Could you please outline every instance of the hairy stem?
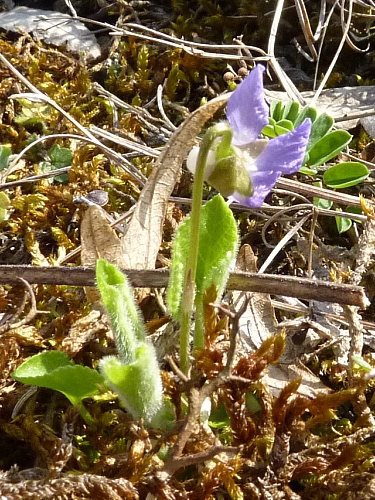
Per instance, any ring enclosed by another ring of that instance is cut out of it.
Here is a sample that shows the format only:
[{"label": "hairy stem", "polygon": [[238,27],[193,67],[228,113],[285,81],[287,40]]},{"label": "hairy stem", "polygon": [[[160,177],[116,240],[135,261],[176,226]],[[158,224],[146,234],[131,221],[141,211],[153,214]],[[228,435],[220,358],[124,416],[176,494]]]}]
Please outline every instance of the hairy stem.
[{"label": "hairy stem", "polygon": [[[190,217],[190,248],[186,264],[184,287],[184,292],[182,302],[181,327],[180,340],[180,356],[181,368],[184,373],[187,373],[189,366],[189,338],[191,319],[195,297],[195,281],[197,268],[199,249],[200,220],[202,200],[204,176],[208,155],[214,144],[219,138],[223,138],[224,148],[228,148],[232,138],[232,131],[228,123],[218,123],[208,129],[204,136],[199,152],[197,160],[197,166],[194,179],[192,199],[192,209]],[[196,348],[204,346],[203,324],[196,327],[196,332],[194,344]]]}]

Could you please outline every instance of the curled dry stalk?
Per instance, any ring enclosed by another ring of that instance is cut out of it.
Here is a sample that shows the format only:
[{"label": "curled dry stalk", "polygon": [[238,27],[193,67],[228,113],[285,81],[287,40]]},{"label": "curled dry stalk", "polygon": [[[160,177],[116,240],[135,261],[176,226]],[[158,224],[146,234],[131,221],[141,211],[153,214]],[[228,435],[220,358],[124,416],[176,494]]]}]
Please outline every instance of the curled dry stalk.
[{"label": "curled dry stalk", "polygon": [[293,237],[311,217],[311,213],[308,213],[291,229],[288,232],[279,242],[272,251],[263,264],[259,270],[259,274],[264,273],[267,268],[271,263],[284,245]]},{"label": "curled dry stalk", "polygon": [[[26,289],[24,296],[20,304],[11,319],[12,320],[7,321],[4,325],[0,326],[0,335],[3,335],[13,329],[18,328],[27,324],[34,319],[39,312],[37,308],[35,295],[31,286],[26,280],[22,278],[18,278],[18,280]],[[24,318],[18,321],[13,321],[21,315],[25,308],[27,299],[28,294],[30,298],[30,310]]]}]

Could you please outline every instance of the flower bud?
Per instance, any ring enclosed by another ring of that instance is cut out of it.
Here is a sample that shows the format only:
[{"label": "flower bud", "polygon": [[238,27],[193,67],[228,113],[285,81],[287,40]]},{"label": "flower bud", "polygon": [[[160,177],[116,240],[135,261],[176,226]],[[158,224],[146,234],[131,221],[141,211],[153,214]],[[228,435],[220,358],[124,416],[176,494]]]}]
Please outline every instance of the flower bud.
[{"label": "flower bud", "polygon": [[247,197],[253,196],[254,189],[250,177],[240,157],[236,155],[233,155],[217,161],[210,176],[207,178],[207,182],[217,190],[225,197],[229,197],[235,192]]}]

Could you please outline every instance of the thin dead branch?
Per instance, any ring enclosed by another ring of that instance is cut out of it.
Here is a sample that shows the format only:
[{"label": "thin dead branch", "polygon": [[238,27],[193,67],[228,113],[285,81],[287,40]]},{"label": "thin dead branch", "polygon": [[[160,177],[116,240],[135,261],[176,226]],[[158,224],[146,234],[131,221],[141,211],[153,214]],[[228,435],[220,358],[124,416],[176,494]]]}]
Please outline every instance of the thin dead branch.
[{"label": "thin dead branch", "polygon": [[[338,204],[343,205],[351,205],[361,207],[361,201],[359,197],[350,195],[343,193],[339,193],[332,190],[325,189],[310,185],[290,179],[284,178],[279,178],[277,185],[279,187],[308,196],[313,197],[317,197],[332,201]],[[373,202],[369,201],[372,206]]]},{"label": "thin dead branch", "polygon": [[[323,301],[357,306],[365,309],[369,303],[363,287],[353,285],[341,284],[319,280],[311,280],[297,277],[251,273],[236,272],[230,274],[227,286],[227,290],[238,290],[281,295],[319,301]],[[17,283],[20,277],[32,284],[54,284],[76,286],[95,286],[95,272],[93,268],[79,266],[75,267],[63,266],[52,266],[42,267],[26,265],[3,265],[1,267],[0,284],[7,284]],[[134,287],[166,288],[168,284],[170,272],[166,269],[156,270],[124,270]]]}]

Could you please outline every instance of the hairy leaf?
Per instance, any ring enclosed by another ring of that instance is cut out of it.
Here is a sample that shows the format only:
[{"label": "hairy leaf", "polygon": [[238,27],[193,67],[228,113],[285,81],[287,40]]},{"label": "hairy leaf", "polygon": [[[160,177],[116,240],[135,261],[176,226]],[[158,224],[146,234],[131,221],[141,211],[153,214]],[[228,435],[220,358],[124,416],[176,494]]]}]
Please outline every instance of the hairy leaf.
[{"label": "hairy leaf", "polygon": [[124,274],[113,265],[103,259],[98,259],[96,267],[96,273],[97,285],[103,302],[110,318],[116,341],[116,345],[121,356],[124,362],[131,363],[135,361],[136,357],[136,350],[140,343],[144,341],[146,337],[146,332],[144,322],[139,309],[134,299],[133,291]]},{"label": "hairy leaf", "polygon": [[[230,266],[237,252],[238,240],[237,226],[231,211],[221,196],[217,195],[202,208],[199,242],[199,252],[196,279],[196,304],[202,323],[203,321],[203,297],[205,290],[214,285],[217,290],[217,296],[221,297],[229,272]],[[190,221],[188,217],[180,227],[174,240],[172,266],[168,295],[168,303],[172,316],[177,319],[180,317],[181,300],[184,292],[183,287],[186,260],[189,251],[190,237]],[[197,227],[192,229],[196,231]]]}]

